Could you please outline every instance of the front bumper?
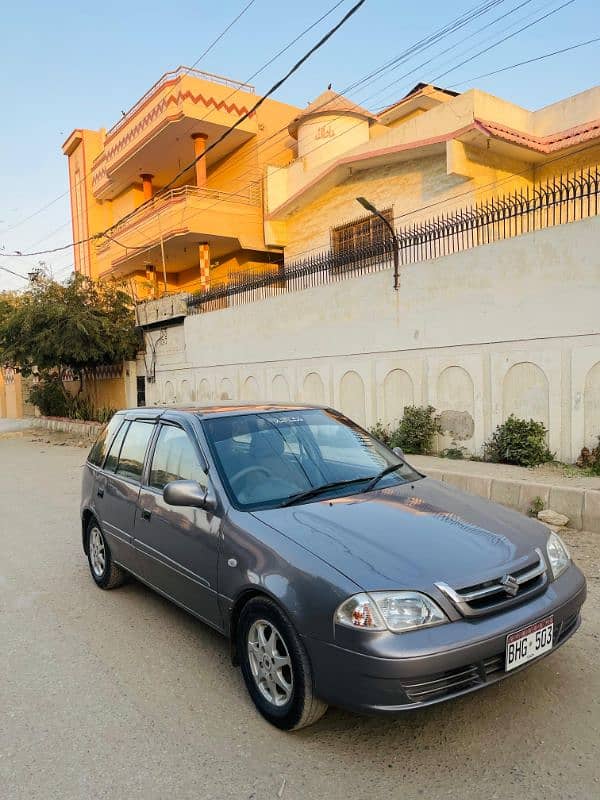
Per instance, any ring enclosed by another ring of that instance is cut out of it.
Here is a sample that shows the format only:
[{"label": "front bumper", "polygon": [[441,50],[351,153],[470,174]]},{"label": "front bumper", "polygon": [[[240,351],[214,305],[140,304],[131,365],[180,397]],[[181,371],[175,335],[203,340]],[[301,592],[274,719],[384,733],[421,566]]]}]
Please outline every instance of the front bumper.
[{"label": "front bumper", "polygon": [[485,687],[536,663],[536,659],[508,673],[504,669],[506,635],[550,615],[554,614],[554,646],[547,656],[568,640],[581,624],[580,609],[586,597],[585,578],[574,564],[560,578],[550,584],[544,593],[527,602],[500,613],[472,620],[463,619],[435,627],[403,634],[382,633],[370,634],[363,631],[348,631],[355,637],[372,637],[363,652],[343,646],[309,638],[304,640],[312,662],[316,695],[332,705],[363,713],[380,714],[393,713],[428,706]]}]

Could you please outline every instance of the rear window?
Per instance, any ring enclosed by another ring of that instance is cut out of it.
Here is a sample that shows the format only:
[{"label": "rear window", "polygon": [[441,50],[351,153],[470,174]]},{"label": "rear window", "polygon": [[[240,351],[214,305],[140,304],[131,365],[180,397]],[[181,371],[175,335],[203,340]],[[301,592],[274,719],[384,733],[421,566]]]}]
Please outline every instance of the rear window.
[{"label": "rear window", "polygon": [[120,452],[117,467],[115,471],[118,476],[135,480],[140,480],[142,474],[146,450],[154,429],[154,424],[150,422],[133,421],[130,425]]},{"label": "rear window", "polygon": [[121,425],[124,417],[115,415],[101,431],[88,456],[88,462],[95,466],[101,467],[108,451],[110,444]]}]

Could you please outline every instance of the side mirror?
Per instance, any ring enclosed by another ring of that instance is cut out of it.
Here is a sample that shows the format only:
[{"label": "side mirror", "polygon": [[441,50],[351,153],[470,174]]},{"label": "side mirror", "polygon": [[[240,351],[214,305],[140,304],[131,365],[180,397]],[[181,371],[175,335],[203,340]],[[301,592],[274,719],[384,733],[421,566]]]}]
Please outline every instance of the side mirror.
[{"label": "side mirror", "polygon": [[178,480],[168,483],[163,490],[163,498],[167,504],[175,506],[194,507],[212,511],[216,508],[216,499],[211,489],[204,490],[196,481],[190,480]]},{"label": "side mirror", "polygon": [[406,460],[405,457],[404,451],[399,447],[397,446],[392,449],[393,453],[403,460]]}]

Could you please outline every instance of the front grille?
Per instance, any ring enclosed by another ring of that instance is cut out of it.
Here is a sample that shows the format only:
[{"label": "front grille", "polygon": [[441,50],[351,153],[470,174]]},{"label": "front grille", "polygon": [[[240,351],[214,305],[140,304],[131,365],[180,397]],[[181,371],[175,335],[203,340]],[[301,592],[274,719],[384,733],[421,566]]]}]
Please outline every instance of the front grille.
[{"label": "front grille", "polygon": [[414,702],[425,702],[458,692],[464,691],[469,688],[477,686],[483,683],[479,669],[476,665],[468,666],[438,674],[424,680],[403,683],[404,690],[410,700]]},{"label": "front grille", "polygon": [[467,617],[480,616],[498,611],[536,595],[547,586],[547,567],[542,553],[537,547],[530,557],[515,564],[501,575],[472,585],[454,588],[443,582],[439,582],[435,584],[450,600],[462,615]]},{"label": "front grille", "polygon": [[[480,662],[415,680],[403,682],[403,688],[409,700],[415,703],[425,703],[429,701],[438,700],[482,686],[510,673],[505,673],[505,650]],[[555,630],[553,649],[569,635],[577,624],[579,616],[578,612],[561,622]]]}]

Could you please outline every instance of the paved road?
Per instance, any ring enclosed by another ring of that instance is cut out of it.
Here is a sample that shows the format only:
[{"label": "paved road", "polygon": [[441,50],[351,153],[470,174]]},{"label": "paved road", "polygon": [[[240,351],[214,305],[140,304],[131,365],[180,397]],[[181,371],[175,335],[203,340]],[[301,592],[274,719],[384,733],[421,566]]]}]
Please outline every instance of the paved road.
[{"label": "paved road", "polygon": [[214,633],[136,582],[112,592],[100,592],[91,581],[79,544],[78,495],[83,449],[29,441],[25,437],[0,440],[0,783],[2,800],[188,799],[320,800],[447,799],[458,800],[593,798],[600,796],[600,558],[600,538],[577,533],[575,549],[591,579],[583,629],[566,647],[524,673],[470,697],[393,720],[362,718],[333,709],[314,727],[293,735],[278,732],[259,718],[248,701],[238,671],[229,666],[227,644]]}]

